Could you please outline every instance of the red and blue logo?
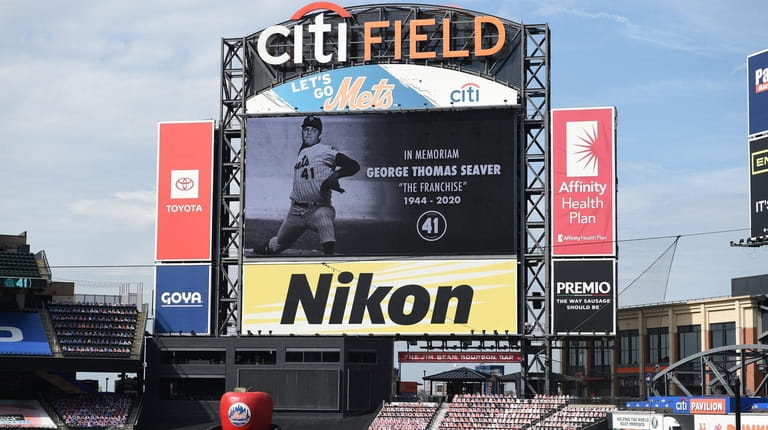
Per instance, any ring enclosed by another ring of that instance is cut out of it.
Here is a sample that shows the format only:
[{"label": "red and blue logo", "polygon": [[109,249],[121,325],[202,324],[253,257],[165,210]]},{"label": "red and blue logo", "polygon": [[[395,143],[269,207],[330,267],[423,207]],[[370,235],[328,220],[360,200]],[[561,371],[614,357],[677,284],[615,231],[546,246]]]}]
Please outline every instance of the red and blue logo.
[{"label": "red and blue logo", "polygon": [[453,103],[475,103],[480,101],[480,87],[477,83],[469,82],[464,84],[458,89],[451,91],[450,96],[450,101]]},{"label": "red and blue logo", "polygon": [[238,402],[231,405],[228,410],[228,418],[231,423],[235,426],[240,427],[247,425],[251,418],[251,412],[249,406],[242,402]]}]

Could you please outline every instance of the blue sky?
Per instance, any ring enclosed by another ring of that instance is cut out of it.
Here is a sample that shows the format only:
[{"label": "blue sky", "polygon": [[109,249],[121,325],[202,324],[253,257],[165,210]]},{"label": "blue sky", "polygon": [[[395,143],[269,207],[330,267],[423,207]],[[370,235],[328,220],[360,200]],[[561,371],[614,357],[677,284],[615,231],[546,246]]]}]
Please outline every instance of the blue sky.
[{"label": "blue sky", "polygon": [[[142,282],[146,291],[152,289],[152,268],[153,260],[157,122],[218,118],[220,42],[222,37],[239,37],[286,20],[307,1],[232,1],[74,2],[8,1],[0,3],[0,149],[4,181],[0,194],[6,208],[0,218],[0,234],[16,234],[26,230],[33,251],[45,250],[57,280]],[[766,273],[767,250],[755,248],[731,248],[728,241],[748,237],[746,56],[768,48],[768,28],[764,23],[764,3],[756,0],[734,2],[698,1],[486,1],[452,0],[450,4],[526,23],[547,23],[551,31],[551,84],[553,108],[615,106],[618,113],[618,173],[619,289],[629,286],[619,304],[627,304],[729,295],[731,278]],[[655,265],[642,280],[635,280],[681,235],[671,265]],[[342,6],[368,3],[339,1]]]}]

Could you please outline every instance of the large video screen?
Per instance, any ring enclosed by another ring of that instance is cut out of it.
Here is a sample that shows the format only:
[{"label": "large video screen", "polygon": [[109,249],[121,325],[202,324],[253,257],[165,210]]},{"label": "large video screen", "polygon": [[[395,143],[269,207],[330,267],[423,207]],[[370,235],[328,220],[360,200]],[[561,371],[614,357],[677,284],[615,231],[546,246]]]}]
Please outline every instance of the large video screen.
[{"label": "large video screen", "polygon": [[450,111],[403,112],[248,117],[246,126],[244,257],[255,258],[288,255],[295,256],[338,255],[342,256],[463,255],[512,254],[517,252],[516,242],[521,190],[519,161],[518,108]]}]

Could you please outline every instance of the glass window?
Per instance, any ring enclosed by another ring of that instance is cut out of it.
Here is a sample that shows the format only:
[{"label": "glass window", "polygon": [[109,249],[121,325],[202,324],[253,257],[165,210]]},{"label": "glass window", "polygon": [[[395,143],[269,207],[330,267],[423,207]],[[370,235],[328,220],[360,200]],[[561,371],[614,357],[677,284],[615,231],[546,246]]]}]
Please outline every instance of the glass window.
[{"label": "glass window", "polygon": [[723,323],[714,323],[710,325],[710,339],[711,347],[714,348],[723,346],[734,345],[736,344],[736,333],[735,322],[725,322]]},{"label": "glass window", "polygon": [[377,364],[377,356],[375,350],[349,350],[348,353],[348,359],[347,359],[349,363],[366,364]]},{"label": "glass window", "polygon": [[651,364],[662,364],[666,365],[669,364],[669,328],[667,327],[648,328],[648,362]]},{"label": "glass window", "polygon": [[700,325],[686,325],[682,326],[678,326],[679,342],[679,349],[680,359],[701,352],[701,329]]},{"label": "glass window", "polygon": [[236,350],[235,357],[235,364],[276,364],[276,350]]},{"label": "glass window", "polygon": [[161,352],[161,362],[165,364],[224,364],[226,353],[225,351],[218,351],[204,350],[200,351],[178,350],[176,351],[170,350]]},{"label": "glass window", "polygon": [[[723,323],[714,323],[710,324],[710,342],[711,348],[734,345],[736,344],[736,331],[735,322],[725,322]],[[736,364],[736,357],[726,353],[713,355],[712,359],[721,365],[721,371],[729,368]]]},{"label": "glass window", "polygon": [[596,340],[593,342],[594,348],[594,366],[610,366],[611,362],[611,353],[612,349],[610,346],[610,342],[606,340]]},{"label": "glass window", "polygon": [[619,363],[621,365],[639,364],[638,337],[638,330],[634,330],[623,330],[619,331],[619,342],[620,346]]},{"label": "glass window", "polygon": [[585,361],[586,341],[569,341],[568,356],[568,374],[574,374],[578,372],[584,372],[585,366]]},{"label": "glass window", "polygon": [[336,363],[340,362],[340,349],[316,348],[297,349],[291,348],[286,348],[286,362],[322,363]]},{"label": "glass window", "polygon": [[220,400],[225,391],[225,378],[161,378],[159,382],[160,391],[159,394],[160,399],[167,400]]},{"label": "glass window", "polygon": [[286,351],[286,362],[303,362],[303,352],[301,351]]}]

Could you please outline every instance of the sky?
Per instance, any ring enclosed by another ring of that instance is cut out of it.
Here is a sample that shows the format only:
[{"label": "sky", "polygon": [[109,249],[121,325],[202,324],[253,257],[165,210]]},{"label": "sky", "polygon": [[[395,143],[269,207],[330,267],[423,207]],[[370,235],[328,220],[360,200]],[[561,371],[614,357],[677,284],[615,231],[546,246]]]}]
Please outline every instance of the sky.
[{"label": "sky", "polygon": [[[145,2],[0,1],[0,154],[4,180],[0,193],[5,209],[0,220],[0,234],[27,233],[32,252],[45,250],[56,281],[74,281],[81,291],[112,293],[109,283],[126,282],[143,286],[148,301],[153,284],[157,122],[219,119],[219,82],[221,38],[244,36],[285,20],[308,1],[231,0],[225,3],[198,0]],[[746,62],[748,54],[768,49],[768,29],[760,12],[765,4],[756,0],[728,2],[706,0],[588,1],[490,1],[452,0],[449,4],[528,24],[548,24],[551,32],[551,104],[553,108],[616,106],[617,114],[619,306],[730,295],[730,279],[767,273],[768,249],[730,247],[730,241],[749,237]],[[342,7],[369,3],[337,1]]]}]

